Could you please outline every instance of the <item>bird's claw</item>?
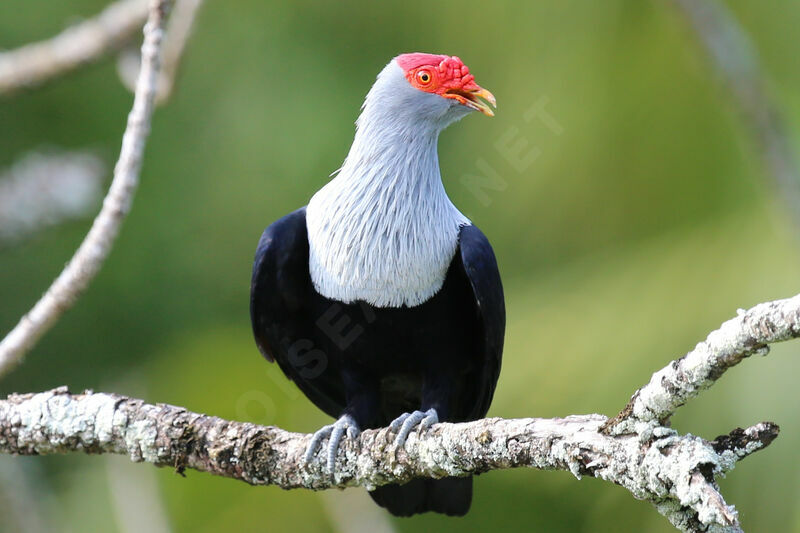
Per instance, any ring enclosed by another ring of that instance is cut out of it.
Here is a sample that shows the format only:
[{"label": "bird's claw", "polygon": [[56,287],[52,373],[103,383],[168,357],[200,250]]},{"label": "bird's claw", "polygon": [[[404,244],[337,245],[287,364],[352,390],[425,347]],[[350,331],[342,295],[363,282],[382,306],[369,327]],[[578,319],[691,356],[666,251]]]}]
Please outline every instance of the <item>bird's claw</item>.
[{"label": "bird's claw", "polygon": [[360,429],[356,421],[351,415],[346,414],[341,417],[333,424],[327,425],[315,432],[306,450],[304,457],[304,463],[307,464],[311,462],[318,448],[320,448],[324,439],[329,438],[327,449],[327,468],[331,476],[333,476],[337,451],[342,439],[346,433],[349,438],[354,439],[358,437],[360,433]]},{"label": "bird's claw", "polygon": [[404,445],[408,436],[415,426],[419,425],[419,434],[425,431],[433,425],[439,422],[437,411],[432,408],[424,412],[419,410],[411,413],[404,413],[394,420],[389,426],[390,430],[396,434],[394,445],[398,447]]}]

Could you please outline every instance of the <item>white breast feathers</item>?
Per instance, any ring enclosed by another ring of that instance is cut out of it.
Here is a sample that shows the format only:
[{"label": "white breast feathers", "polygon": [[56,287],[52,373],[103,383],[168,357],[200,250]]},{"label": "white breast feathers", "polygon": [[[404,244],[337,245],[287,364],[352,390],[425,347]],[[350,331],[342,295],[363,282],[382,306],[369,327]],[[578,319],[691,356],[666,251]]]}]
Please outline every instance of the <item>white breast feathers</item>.
[{"label": "white breast feathers", "polygon": [[338,175],[312,197],[307,208],[307,224],[310,252],[309,269],[314,288],[323,296],[348,303],[359,300],[381,307],[417,306],[432,297],[441,287],[457,247],[460,228],[470,222],[452,203],[445,192],[438,165],[437,144],[440,130],[466,113],[465,108],[437,95],[418,91],[408,83],[401,69],[393,61],[381,73],[367,97],[357,124],[357,132],[351,149]]}]

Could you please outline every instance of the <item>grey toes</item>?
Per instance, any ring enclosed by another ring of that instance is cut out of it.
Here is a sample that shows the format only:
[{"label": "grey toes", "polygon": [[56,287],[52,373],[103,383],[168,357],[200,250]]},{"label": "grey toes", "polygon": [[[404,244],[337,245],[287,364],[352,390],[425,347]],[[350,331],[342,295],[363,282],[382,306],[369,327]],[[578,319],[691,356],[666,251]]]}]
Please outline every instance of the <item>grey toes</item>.
[{"label": "grey toes", "polygon": [[304,455],[304,463],[309,463],[313,458],[316,451],[321,445],[322,441],[330,435],[333,429],[333,425],[334,424],[324,426],[314,433]]},{"label": "grey toes", "polygon": [[333,424],[324,426],[314,434],[303,457],[306,464],[312,460],[318,448],[322,447],[322,441],[327,438],[329,439],[326,458],[327,468],[332,477],[334,471],[336,456],[340,444],[345,434],[350,438],[354,439],[358,437],[360,433],[360,429],[357,423],[353,417],[349,415],[343,415]]},{"label": "grey toes", "polygon": [[[395,433],[402,427],[404,422],[411,416],[411,413],[404,413],[392,421],[389,427],[391,432]],[[415,411],[418,412],[420,411]]]},{"label": "grey toes", "polygon": [[397,432],[394,443],[398,447],[404,445],[409,435],[415,426],[419,425],[419,432],[421,433],[429,428],[434,424],[438,423],[438,414],[434,408],[427,411],[415,411],[411,413],[405,413],[401,415],[390,424],[390,431]]}]

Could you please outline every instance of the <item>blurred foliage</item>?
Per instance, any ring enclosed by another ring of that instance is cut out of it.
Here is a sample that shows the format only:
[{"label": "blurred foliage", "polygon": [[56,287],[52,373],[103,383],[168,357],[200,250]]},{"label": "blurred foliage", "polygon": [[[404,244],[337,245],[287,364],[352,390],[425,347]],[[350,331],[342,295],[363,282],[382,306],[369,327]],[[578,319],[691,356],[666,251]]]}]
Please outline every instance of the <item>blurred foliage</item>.
[{"label": "blurred foliage", "polygon": [[[346,156],[360,104],[379,69],[396,53],[417,50],[458,54],[500,102],[496,119],[472,116],[443,134],[439,152],[445,183],[455,203],[483,229],[494,245],[506,285],[509,321],[504,366],[491,416],[554,416],[590,412],[614,414],[651,373],[689,349],[741,307],[799,292],[800,241],[762,172],[759,160],[682,19],[665,1],[547,2],[342,2],[208,1],[202,8],[173,99],[156,113],[139,191],[116,248],[87,294],[38,345],[22,367],[0,382],[0,395],[67,385],[136,395],[226,417],[310,432],[327,419],[258,354],[249,333],[248,286],[253,249],[264,226],[306,202]],[[781,424],[782,436],[766,451],[747,459],[721,485],[749,531],[800,531],[800,479],[798,475],[800,342],[777,347],[766,360],[747,361],[674,417],[675,428],[709,437],[768,418]],[[673,531],[649,504],[633,500],[623,489],[591,479],[579,482],[564,472],[504,471],[479,477],[472,512],[461,520],[430,516],[391,521],[398,531]],[[0,168],[40,145],[93,150],[113,165],[131,101],[109,60],[31,92],[0,100]],[[247,486],[190,471],[184,480],[167,469],[152,471],[174,531],[267,530],[332,531],[328,495]],[[22,464],[53,528],[66,531],[137,531],[136,524],[121,523],[106,470],[112,459],[72,456],[17,460]],[[0,330],[8,331],[60,270],[91,223],[88,219],[49,230],[0,254]],[[800,72],[796,52],[800,2],[729,0],[762,55],[769,85],[794,124],[800,124]],[[0,4],[0,47],[10,48],[51,35],[69,23],[100,11],[105,0],[6,0]],[[487,164],[504,178],[504,188],[477,195],[461,181]],[[500,147],[521,139],[540,153],[529,167],[519,172]],[[561,130],[523,117],[533,104],[541,101]],[[0,531],[17,528],[0,517]]]}]

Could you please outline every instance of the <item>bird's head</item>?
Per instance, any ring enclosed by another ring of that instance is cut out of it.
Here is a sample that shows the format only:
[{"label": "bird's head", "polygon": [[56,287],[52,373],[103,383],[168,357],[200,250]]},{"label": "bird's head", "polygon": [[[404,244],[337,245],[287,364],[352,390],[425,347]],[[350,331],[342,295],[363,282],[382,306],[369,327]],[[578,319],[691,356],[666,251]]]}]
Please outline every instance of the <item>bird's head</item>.
[{"label": "bird's head", "polygon": [[476,84],[473,75],[469,73],[469,69],[458,57],[453,56],[418,53],[408,53],[396,57],[395,61],[403,71],[406,79],[411,86],[421,92],[439,96],[450,106],[460,105],[472,110],[479,111],[489,117],[495,114],[487,103],[496,108],[496,101],[492,93]]},{"label": "bird's head", "polygon": [[492,93],[478,85],[467,67],[458,57],[423,53],[407,53],[395,57],[379,75],[365,102],[365,110],[371,108],[375,113],[388,115],[397,119],[404,118],[419,125],[426,122],[436,129],[443,128],[474,110],[493,117],[492,107],[497,105]]}]

